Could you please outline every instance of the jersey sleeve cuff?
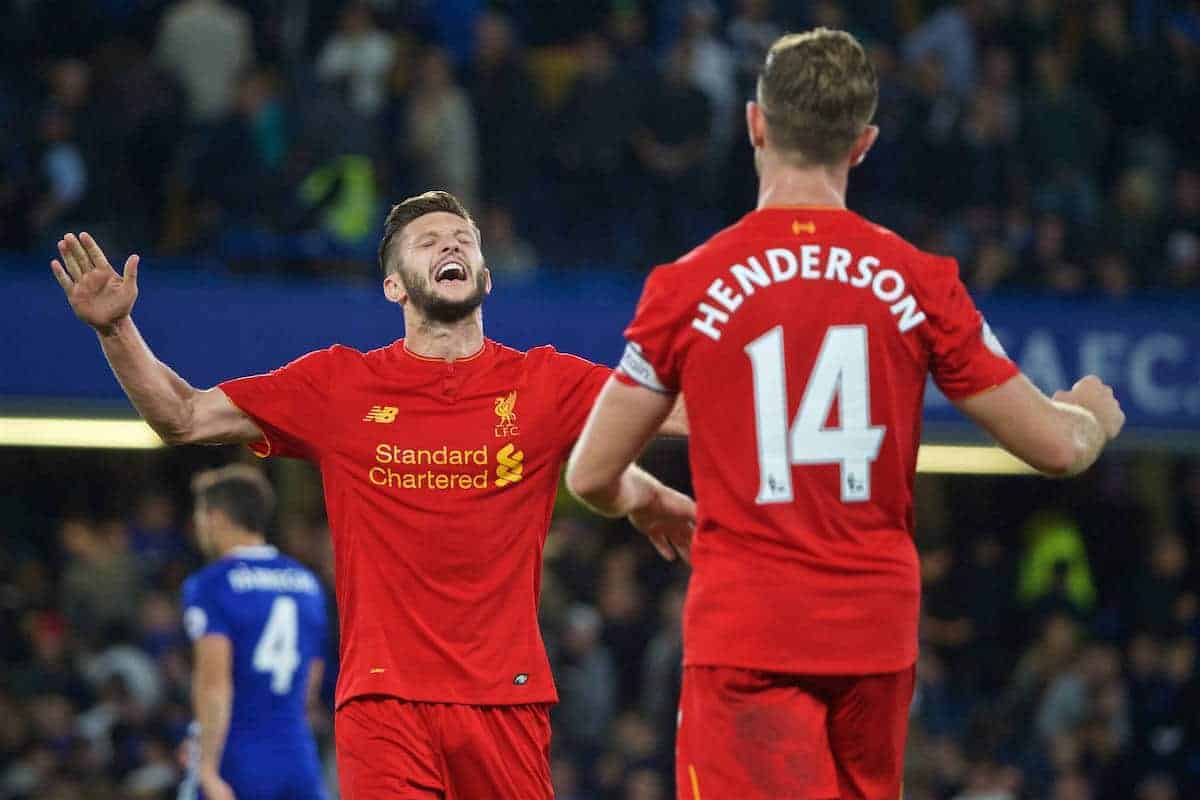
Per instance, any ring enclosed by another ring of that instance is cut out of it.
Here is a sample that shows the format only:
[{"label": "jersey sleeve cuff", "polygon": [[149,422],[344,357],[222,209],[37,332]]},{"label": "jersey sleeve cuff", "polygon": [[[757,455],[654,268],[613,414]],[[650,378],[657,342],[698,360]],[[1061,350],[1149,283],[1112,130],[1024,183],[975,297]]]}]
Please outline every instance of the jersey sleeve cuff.
[{"label": "jersey sleeve cuff", "polygon": [[218,383],[218,387],[238,410],[254,421],[261,433],[261,438],[245,445],[257,458],[265,459],[273,455],[277,449],[273,445],[269,436],[259,418],[241,404],[236,396],[237,392],[229,389],[232,382]]}]

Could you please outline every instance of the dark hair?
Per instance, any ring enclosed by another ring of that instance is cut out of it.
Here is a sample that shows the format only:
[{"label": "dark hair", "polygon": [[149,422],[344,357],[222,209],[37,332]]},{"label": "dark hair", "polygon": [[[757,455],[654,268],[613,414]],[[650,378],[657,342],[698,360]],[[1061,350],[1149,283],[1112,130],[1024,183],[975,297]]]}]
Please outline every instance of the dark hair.
[{"label": "dark hair", "polygon": [[192,480],[192,491],[197,505],[202,504],[210,509],[219,509],[237,526],[251,533],[264,534],[275,505],[275,495],[270,483],[260,471],[245,465],[236,464],[199,473]]},{"label": "dark hair", "polygon": [[427,214],[441,212],[453,214],[464,219],[478,232],[477,226],[467,210],[455,196],[446,191],[430,191],[408,198],[391,208],[386,218],[384,230],[378,252],[379,265],[385,278],[389,273],[387,258],[387,251],[393,238],[401,233],[406,226],[416,219]]},{"label": "dark hair", "polygon": [[808,164],[832,165],[844,158],[873,117],[878,100],[878,81],[873,65],[857,40],[847,32],[818,28],[804,33],[787,35],[774,42],[768,53],[757,85],[757,99],[767,120],[769,137],[775,149]]}]

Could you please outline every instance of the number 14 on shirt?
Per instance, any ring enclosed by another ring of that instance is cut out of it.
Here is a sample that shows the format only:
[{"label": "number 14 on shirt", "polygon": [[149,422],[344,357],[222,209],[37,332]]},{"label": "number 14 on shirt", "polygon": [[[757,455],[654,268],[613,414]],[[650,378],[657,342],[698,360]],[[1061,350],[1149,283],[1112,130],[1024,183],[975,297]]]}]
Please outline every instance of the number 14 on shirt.
[{"label": "number 14 on shirt", "polygon": [[[877,457],[887,428],[870,424],[867,327],[860,325],[841,325],[828,327],[790,431],[787,422],[788,395],[783,326],[775,326],[744,347],[752,365],[760,484],[756,500],[758,504],[790,503],[793,499],[791,465],[839,464],[842,502],[862,502],[871,499],[870,465]],[[838,427],[825,427],[835,398],[838,402]]]}]

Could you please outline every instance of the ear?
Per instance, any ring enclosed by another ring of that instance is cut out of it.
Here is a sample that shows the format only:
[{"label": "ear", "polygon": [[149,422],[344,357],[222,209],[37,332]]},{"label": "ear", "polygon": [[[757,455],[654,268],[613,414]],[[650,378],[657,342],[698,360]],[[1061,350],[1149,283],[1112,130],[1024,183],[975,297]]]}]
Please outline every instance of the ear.
[{"label": "ear", "polygon": [[384,294],[388,301],[402,305],[407,301],[407,293],[403,284],[396,272],[389,272],[384,279],[383,284]]},{"label": "ear", "polygon": [[490,271],[485,265],[483,269],[485,277],[485,295],[490,295],[493,287],[492,278]]},{"label": "ear", "polygon": [[865,159],[868,152],[875,143],[879,135],[879,130],[878,126],[872,125],[867,125],[856,141],[850,152],[850,167],[858,167]]},{"label": "ear", "polygon": [[750,145],[756,149],[764,147],[766,143],[766,128],[765,115],[757,102],[749,100],[746,104],[746,113],[747,129]]}]

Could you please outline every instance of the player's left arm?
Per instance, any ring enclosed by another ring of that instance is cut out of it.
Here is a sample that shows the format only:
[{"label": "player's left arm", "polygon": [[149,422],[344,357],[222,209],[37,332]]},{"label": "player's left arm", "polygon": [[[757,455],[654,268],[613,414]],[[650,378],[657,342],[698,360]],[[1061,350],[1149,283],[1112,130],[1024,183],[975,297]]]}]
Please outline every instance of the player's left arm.
[{"label": "player's left arm", "polygon": [[232,791],[220,776],[219,771],[231,718],[233,697],[232,676],[232,643],[226,636],[218,634],[206,634],[195,640],[192,692],[194,714],[199,727],[200,754],[198,768],[199,778],[206,797],[222,800],[234,800]]},{"label": "player's left arm", "polygon": [[675,550],[687,559],[695,518],[695,504],[690,498],[666,486],[633,463],[649,442],[661,429],[676,403],[674,395],[656,392],[641,386],[630,386],[612,376],[602,390],[568,462],[566,480],[569,490],[584,503],[601,515],[611,517],[629,516],[631,522],[643,532],[666,559],[673,560]]}]

